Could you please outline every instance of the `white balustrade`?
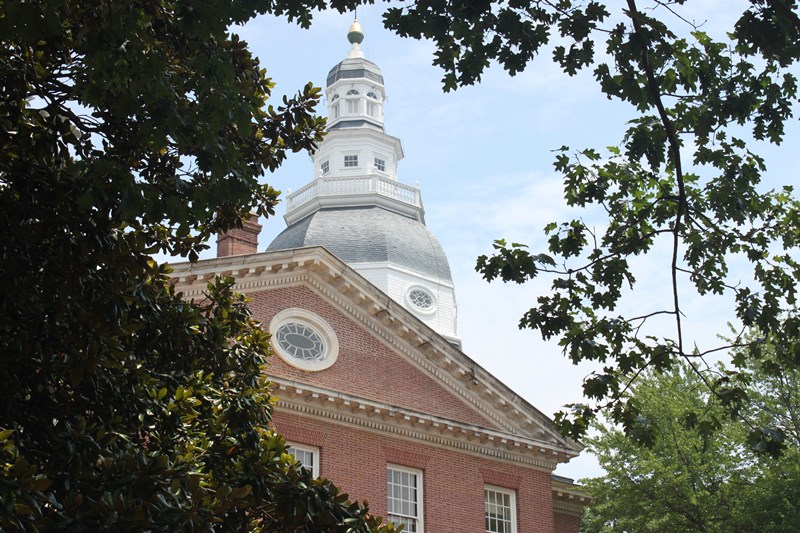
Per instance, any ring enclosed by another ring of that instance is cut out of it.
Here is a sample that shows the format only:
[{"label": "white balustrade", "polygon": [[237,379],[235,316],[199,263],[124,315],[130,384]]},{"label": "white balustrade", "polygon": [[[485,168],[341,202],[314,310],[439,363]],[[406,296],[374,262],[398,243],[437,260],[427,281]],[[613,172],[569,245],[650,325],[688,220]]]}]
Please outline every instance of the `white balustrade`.
[{"label": "white balustrade", "polygon": [[392,199],[416,207],[421,207],[419,189],[396,181],[395,180],[373,175],[360,177],[329,177],[317,179],[287,196],[287,213],[292,211],[315,199],[328,196],[358,196],[377,195]]}]

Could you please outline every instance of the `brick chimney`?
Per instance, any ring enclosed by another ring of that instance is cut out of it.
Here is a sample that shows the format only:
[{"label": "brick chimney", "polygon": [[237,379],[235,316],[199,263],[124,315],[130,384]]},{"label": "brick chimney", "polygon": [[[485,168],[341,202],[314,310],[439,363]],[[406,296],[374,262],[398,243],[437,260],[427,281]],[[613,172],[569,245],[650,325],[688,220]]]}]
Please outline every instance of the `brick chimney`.
[{"label": "brick chimney", "polygon": [[218,234],[217,241],[217,257],[222,257],[257,253],[258,239],[262,226],[258,222],[258,217],[252,213],[244,222],[242,228],[233,228],[224,234]]}]

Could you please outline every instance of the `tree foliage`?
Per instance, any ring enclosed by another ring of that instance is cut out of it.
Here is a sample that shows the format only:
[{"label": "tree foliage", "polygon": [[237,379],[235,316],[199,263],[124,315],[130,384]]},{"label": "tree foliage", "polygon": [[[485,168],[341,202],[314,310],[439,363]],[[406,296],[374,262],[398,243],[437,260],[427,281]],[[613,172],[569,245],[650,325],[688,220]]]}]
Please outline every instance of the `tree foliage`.
[{"label": "tree foliage", "polygon": [[[783,532],[795,531],[800,520],[800,446],[796,417],[799,408],[800,370],[783,372],[780,382],[757,366],[746,370],[751,379],[748,389],[754,400],[749,408],[751,416],[765,425],[782,425],[789,435],[786,452],[778,459],[768,459],[751,451],[746,430],[726,415],[724,406],[708,389],[688,364],[679,363],[663,374],[649,371],[632,387],[643,421],[636,430],[653,434],[653,446],[646,446],[632,440],[617,429],[599,426],[599,435],[589,440],[589,447],[598,457],[606,473],[603,477],[583,481],[594,502],[582,521],[582,532],[620,531],[683,531],[716,532],[745,531]],[[749,363],[760,364],[753,357]]]},{"label": "tree foliage", "polygon": [[272,84],[245,44],[227,29],[268,7],[255,1],[173,1],[9,0],[0,5],[0,227],[3,242],[0,268],[6,283],[0,305],[0,528],[4,531],[196,530],[333,531],[378,531],[381,522],[326,480],[314,480],[287,455],[284,439],[269,429],[272,401],[264,374],[269,339],[252,318],[242,297],[232,294],[232,280],[213,281],[203,302],[188,303],[171,289],[168,269],[150,259],[155,251],[194,257],[211,235],[238,225],[249,212],[272,215],[278,192],[258,180],[281,163],[287,151],[310,150],[320,138],[325,121],[313,115],[320,91],[309,86],[277,107],[266,106]]},{"label": "tree foliage", "polygon": [[[601,368],[583,382],[588,401],[556,416],[566,434],[580,439],[599,410],[612,405],[609,417],[629,428],[637,417],[636,404],[623,399],[632,381],[646,368],[668,369],[682,359],[701,372],[705,356],[749,343],[740,336],[750,326],[779,338],[796,338],[800,332],[800,318],[795,311],[800,268],[796,251],[800,240],[800,205],[791,185],[768,188],[766,162],[758,153],[758,146],[782,143],[797,106],[797,66],[800,55],[800,20],[797,0],[752,0],[731,5],[737,14],[727,31],[714,34],[705,30],[721,22],[694,21],[691,9],[701,3],[689,0],[627,0],[623,3],[563,0],[520,2],[514,0],[441,2],[429,0],[387,9],[384,23],[404,36],[432,39],[437,49],[434,63],[444,69],[444,90],[477,82],[493,60],[514,75],[546,51],[567,76],[590,68],[599,90],[609,98],[630,104],[633,116],[620,143],[604,150],[560,148],[554,166],[563,176],[566,204],[606,218],[597,229],[582,218],[554,222],[545,227],[546,251],[534,254],[523,244],[495,241],[493,254],[479,257],[476,268],[488,280],[522,283],[543,274],[552,277],[551,287],[520,320],[520,327],[537,329],[545,339],[556,339],[572,362],[593,361]],[[726,295],[741,330],[729,343],[698,347],[685,329],[685,301],[692,295]],[[636,290],[637,274],[634,258],[650,253],[663,263],[664,284],[672,290],[664,300],[649,297],[646,312],[623,315],[620,305]],[[705,383],[725,404],[730,414],[738,416],[746,396],[734,373]],[[779,447],[784,435],[778,428],[752,428],[761,449]],[[784,352],[775,369],[800,361],[796,352]],[[671,323],[667,334],[662,326],[666,317]]]}]

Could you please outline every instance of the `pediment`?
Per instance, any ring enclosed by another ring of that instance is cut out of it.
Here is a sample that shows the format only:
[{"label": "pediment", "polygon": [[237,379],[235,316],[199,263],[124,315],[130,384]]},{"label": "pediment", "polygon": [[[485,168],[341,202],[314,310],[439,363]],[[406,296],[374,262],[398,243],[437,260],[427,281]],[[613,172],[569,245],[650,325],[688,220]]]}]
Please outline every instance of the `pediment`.
[{"label": "pediment", "polygon": [[301,305],[335,323],[335,328],[346,334],[339,361],[329,369],[318,373],[303,372],[281,362],[273,362],[269,372],[287,401],[321,402],[320,407],[335,405],[337,396],[356,406],[351,414],[357,418],[375,416],[376,408],[380,418],[409,422],[419,431],[438,431],[519,448],[545,450],[560,457],[558,463],[573,457],[583,448],[560,435],[551,420],[511,390],[491,374],[340,260],[321,247],[315,247],[218,258],[173,265],[176,289],[187,298],[200,298],[208,282],[216,275],[234,276],[237,289],[253,298],[253,313],[267,324],[272,315],[283,308]]}]

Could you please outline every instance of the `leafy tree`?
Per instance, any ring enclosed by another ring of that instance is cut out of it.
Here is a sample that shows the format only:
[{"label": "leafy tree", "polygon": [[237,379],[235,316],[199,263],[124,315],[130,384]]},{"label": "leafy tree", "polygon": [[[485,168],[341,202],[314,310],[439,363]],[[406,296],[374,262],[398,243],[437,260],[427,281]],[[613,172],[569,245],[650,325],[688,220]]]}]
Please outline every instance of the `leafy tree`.
[{"label": "leafy tree", "polygon": [[[751,531],[795,531],[800,520],[800,448],[794,429],[786,428],[793,437],[785,453],[777,460],[757,455],[749,448],[745,429],[727,416],[724,407],[687,363],[680,363],[664,373],[648,372],[633,386],[633,392],[643,418],[636,424],[636,431],[651,434],[653,443],[650,447],[634,441],[617,429],[598,426],[599,435],[589,440],[589,447],[597,454],[606,476],[583,481],[595,501],[582,521],[582,530],[588,532],[615,531],[689,531],[712,532]],[[751,393],[758,398],[751,410],[754,418],[763,418],[763,424],[774,424],[799,408],[797,391],[800,386],[800,371],[784,372],[779,394],[775,394],[773,376],[751,368]],[[763,388],[770,392],[765,397],[759,393]]]},{"label": "leafy tree", "polygon": [[269,7],[249,0],[171,1],[9,0],[0,4],[0,227],[3,243],[0,271],[5,282],[0,310],[0,530],[48,531],[151,530],[378,531],[380,521],[325,480],[314,480],[287,455],[284,439],[269,429],[272,400],[263,372],[269,341],[227,279],[214,281],[203,303],[187,303],[170,288],[168,268],[154,263],[149,254],[160,252],[194,257],[211,235],[238,225],[250,211],[272,215],[278,192],[258,182],[264,172],[278,167],[288,151],[312,149],[320,137],[325,121],[312,115],[320,93],[310,85],[278,107],[266,106],[272,84],[244,44],[227,29]]},{"label": "leafy tree", "polygon": [[[780,338],[796,338],[800,332],[800,317],[795,311],[800,268],[795,251],[800,241],[800,205],[790,185],[768,190],[762,182],[767,176],[766,162],[756,151],[764,143],[780,144],[797,106],[797,63],[800,56],[800,23],[797,0],[752,0],[728,6],[740,14],[725,34],[713,35],[692,18],[692,7],[700,3],[688,0],[627,0],[621,4],[598,1],[545,0],[533,2],[468,0],[452,2],[420,1],[386,10],[385,24],[402,35],[433,40],[437,48],[434,63],[444,69],[444,90],[477,82],[493,60],[512,74],[522,71],[541,52],[548,52],[567,76],[591,68],[601,93],[629,104],[634,115],[620,144],[604,150],[560,148],[554,167],[563,175],[566,204],[606,217],[596,230],[582,218],[550,223],[546,228],[547,251],[532,254],[525,245],[497,240],[492,254],[479,257],[476,267],[486,279],[522,283],[543,274],[552,276],[551,287],[520,320],[520,327],[538,329],[545,339],[555,338],[572,362],[595,361],[602,368],[585,379],[584,392],[589,401],[556,416],[566,434],[580,439],[599,410],[612,405],[608,416],[630,428],[638,415],[635,404],[624,399],[632,381],[648,366],[665,370],[686,359],[703,379],[704,356],[749,343],[741,335],[750,326]],[[698,348],[685,330],[684,303],[691,292],[700,295],[728,295],[741,330],[730,343]],[[648,311],[634,316],[620,313],[619,305],[635,291],[637,274],[632,257],[653,254],[663,262],[664,283],[672,289],[664,302],[651,297]],[[740,413],[746,394],[731,375],[706,382],[734,416]],[[774,428],[752,428],[760,449],[773,450],[780,446],[784,434]],[[774,370],[798,361],[797,351],[783,353]],[[672,324],[667,335],[659,325],[666,317]],[[750,269],[732,271],[730,264],[745,263]]]}]

